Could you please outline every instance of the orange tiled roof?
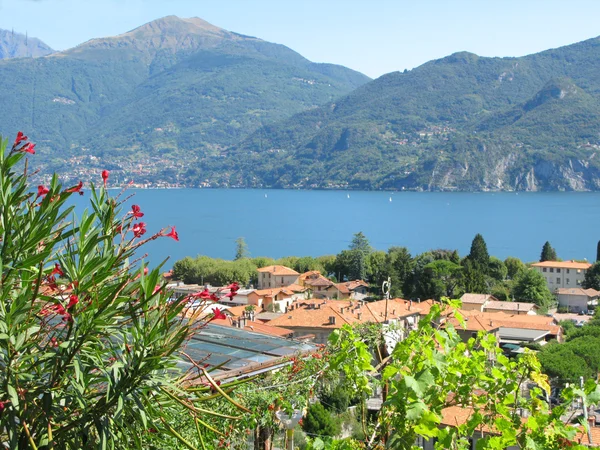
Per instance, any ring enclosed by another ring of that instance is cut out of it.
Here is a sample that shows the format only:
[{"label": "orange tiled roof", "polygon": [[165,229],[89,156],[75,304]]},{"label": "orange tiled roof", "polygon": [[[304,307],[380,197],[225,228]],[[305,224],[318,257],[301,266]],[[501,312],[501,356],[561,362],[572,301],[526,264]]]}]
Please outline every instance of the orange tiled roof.
[{"label": "orange tiled roof", "polygon": [[[286,327],[318,328],[333,329],[340,328],[343,324],[368,323],[379,323],[385,321],[385,300],[361,304],[357,301],[343,300],[302,300],[296,302],[290,310],[269,322],[269,324]],[[387,308],[387,318],[391,320],[411,316],[418,315],[422,312],[416,308],[408,308],[403,301],[389,300]],[[330,317],[335,317],[335,324],[330,323]]]},{"label": "orange tiled roof", "polygon": [[332,281],[327,278],[323,276],[319,276],[318,278],[314,279],[307,279],[304,281],[305,285],[312,286],[333,286],[334,284]]},{"label": "orange tiled roof", "polygon": [[572,260],[570,261],[547,261],[531,264],[532,267],[550,267],[555,268],[576,269],[582,269],[586,270],[590,268],[592,264],[585,262],[583,263]]},{"label": "orange tiled roof", "polygon": [[474,304],[483,304],[489,300],[498,300],[489,294],[466,293],[461,297],[461,303]]},{"label": "orange tiled roof", "polygon": [[[248,305],[240,305],[238,306],[230,307],[225,311],[228,312],[233,317],[238,317],[242,315],[245,311],[245,310]],[[262,307],[259,307],[255,305],[255,309],[254,311],[255,315],[258,314],[263,311]]]},{"label": "orange tiled roof", "polygon": [[503,312],[490,312],[470,311],[460,310],[460,313],[466,318],[476,317],[484,323],[493,322],[494,326],[500,327],[525,329],[546,330],[555,335],[559,334],[561,328],[552,317],[537,315],[526,315],[510,314]]},{"label": "orange tiled roof", "polygon": [[353,281],[349,281],[335,284],[336,287],[341,293],[348,294],[352,291],[353,291],[362,286],[363,287],[369,287],[368,283],[362,280],[355,280]]},{"label": "orange tiled roof", "polygon": [[286,288],[294,292],[303,292],[307,290],[308,289],[299,284],[295,284],[295,283],[287,286]]},{"label": "orange tiled roof", "polygon": [[286,295],[290,295],[290,296],[294,294],[294,291],[290,289],[287,287],[281,287],[277,288],[271,288],[258,290],[254,290],[254,291],[248,294],[249,295],[253,294],[254,293],[261,297],[265,296],[272,297],[276,295],[281,292],[285,294]]},{"label": "orange tiled roof", "polygon": [[523,302],[496,301],[490,300],[485,306],[485,308],[494,309],[504,310],[509,311],[527,311],[534,310],[539,308],[536,304]]},{"label": "orange tiled roof", "polygon": [[590,427],[592,438],[592,444],[590,445],[589,438],[586,430],[581,426],[579,428],[580,430],[571,441],[584,445],[590,446],[593,448],[597,448],[600,447],[600,428],[596,427]]},{"label": "orange tiled roof", "polygon": [[596,291],[595,289],[571,288],[558,288],[556,291],[557,294],[566,295],[579,295],[584,296],[595,297],[600,295],[600,291]]},{"label": "orange tiled roof", "polygon": [[270,273],[276,276],[295,275],[299,275],[299,273],[292,269],[288,267],[280,265],[272,265],[261,268],[257,269],[258,272],[263,273]]},{"label": "orange tiled roof", "polygon": [[312,270],[314,271],[309,271],[304,273],[299,276],[299,282],[303,282],[307,279],[312,278],[316,278],[320,276],[322,276],[321,275],[320,271],[316,270]]}]

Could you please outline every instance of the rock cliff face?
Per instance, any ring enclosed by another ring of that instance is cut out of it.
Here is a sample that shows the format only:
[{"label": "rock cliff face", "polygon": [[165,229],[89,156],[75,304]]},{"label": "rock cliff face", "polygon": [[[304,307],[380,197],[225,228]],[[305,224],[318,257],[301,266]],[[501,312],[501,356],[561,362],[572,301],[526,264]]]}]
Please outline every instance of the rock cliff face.
[{"label": "rock cliff face", "polygon": [[5,59],[27,57],[38,57],[48,55],[55,51],[37,38],[31,38],[21,34],[10,31],[0,29],[0,59]]}]

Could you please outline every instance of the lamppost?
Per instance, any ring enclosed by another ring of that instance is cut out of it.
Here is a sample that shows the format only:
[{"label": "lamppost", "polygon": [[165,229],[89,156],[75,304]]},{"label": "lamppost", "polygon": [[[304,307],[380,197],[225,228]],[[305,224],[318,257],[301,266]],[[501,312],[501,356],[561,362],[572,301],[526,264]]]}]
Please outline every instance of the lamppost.
[{"label": "lamppost", "polygon": [[388,279],[382,283],[382,292],[384,296],[386,301],[385,312],[385,322],[387,322],[388,310],[388,302],[390,294],[391,281],[391,277],[388,277]]},{"label": "lamppost", "polygon": [[299,422],[303,416],[303,410],[294,410],[291,416],[285,412],[281,410],[275,412],[275,414],[278,419],[284,426],[286,430],[287,450],[294,450],[294,444],[293,439],[294,433],[294,429]]}]

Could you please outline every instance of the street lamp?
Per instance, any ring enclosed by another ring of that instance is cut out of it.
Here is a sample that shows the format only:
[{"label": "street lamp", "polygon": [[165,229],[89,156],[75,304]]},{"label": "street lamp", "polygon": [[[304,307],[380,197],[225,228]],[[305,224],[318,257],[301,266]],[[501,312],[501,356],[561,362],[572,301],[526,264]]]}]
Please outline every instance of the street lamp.
[{"label": "street lamp", "polygon": [[278,419],[284,426],[286,430],[287,450],[293,450],[294,448],[293,435],[294,437],[294,429],[299,422],[303,416],[303,410],[294,410],[291,416],[285,412],[281,410],[275,412],[275,414]]}]

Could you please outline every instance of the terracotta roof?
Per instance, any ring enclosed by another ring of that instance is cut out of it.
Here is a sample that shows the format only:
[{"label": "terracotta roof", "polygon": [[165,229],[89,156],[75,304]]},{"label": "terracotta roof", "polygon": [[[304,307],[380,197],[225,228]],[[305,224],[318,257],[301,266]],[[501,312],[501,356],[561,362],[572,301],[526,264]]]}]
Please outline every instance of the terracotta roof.
[{"label": "terracotta roof", "polygon": [[[377,323],[385,321],[385,300],[362,304],[356,301],[344,300],[301,300],[294,303],[292,309],[269,322],[269,324],[286,327],[316,328],[333,329],[340,328],[343,324],[366,323]],[[387,318],[391,320],[422,314],[417,308],[408,309],[403,300],[397,301],[389,299],[387,310]],[[330,323],[330,317],[335,317],[335,323]]]},{"label": "terracotta roof", "polygon": [[287,287],[282,287],[278,288],[272,288],[259,290],[255,290],[247,295],[250,295],[254,293],[261,297],[267,296],[268,297],[272,297],[276,295],[280,292],[290,296],[294,294],[294,291],[293,291]]},{"label": "terracotta roof", "polygon": [[502,310],[509,311],[529,311],[540,308],[536,304],[523,302],[497,301],[490,300],[485,304],[485,308]]},{"label": "terracotta roof", "polygon": [[299,273],[292,269],[288,267],[280,265],[273,265],[257,269],[258,272],[263,273],[270,273],[276,276],[295,275],[299,275]]},{"label": "terracotta roof", "polygon": [[463,315],[465,323],[464,326],[455,318],[449,318],[448,321],[457,329],[469,331],[481,331],[492,332],[500,329],[500,325],[492,320],[486,320],[485,318],[474,315],[472,316]]},{"label": "terracotta roof", "polygon": [[[229,307],[227,310],[228,314],[229,313],[234,317],[238,317],[242,315],[246,309],[248,305],[241,305],[239,306]],[[255,309],[254,311],[255,315],[260,313],[264,310],[262,308],[255,305]]]},{"label": "terracotta roof", "polygon": [[460,313],[465,317],[471,318],[476,317],[483,323],[489,324],[491,320],[495,327],[540,330],[547,330],[551,334],[556,335],[560,334],[561,327],[556,322],[553,317],[549,317],[541,315],[524,315],[510,314],[503,312],[485,312],[460,310]]},{"label": "terracotta roof", "polygon": [[497,300],[496,298],[489,294],[488,294],[465,293],[461,298],[462,303],[475,304],[484,304],[486,301],[491,300]]},{"label": "terracotta roof", "polygon": [[[465,424],[474,413],[474,407],[452,406],[443,409],[440,425],[455,427],[457,427]],[[496,430],[486,425],[484,425],[477,428],[477,431],[493,434],[499,434]],[[526,418],[521,418],[521,422],[525,422]],[[484,414],[485,414],[485,411],[479,411]]]},{"label": "terracotta roof", "polygon": [[306,279],[305,281],[305,285],[312,286],[331,286],[335,284],[332,281],[327,278],[323,276],[319,276],[318,278],[314,279]]},{"label": "terracotta roof", "polygon": [[312,270],[314,271],[309,271],[304,273],[299,276],[299,282],[303,282],[308,278],[316,278],[320,276],[322,276],[321,275],[320,271],[316,270]]},{"label": "terracotta roof", "polygon": [[557,294],[564,295],[579,295],[584,296],[595,297],[600,295],[600,291],[597,291],[593,289],[573,288],[558,288],[556,291]]},{"label": "terracotta roof", "polygon": [[583,269],[585,270],[590,268],[592,264],[585,262],[577,262],[573,260],[569,261],[547,261],[535,263],[531,264],[532,267],[550,267],[555,268],[576,269]]},{"label": "terracotta roof", "polygon": [[307,290],[307,288],[299,284],[295,284],[295,283],[287,286],[286,288],[294,292],[303,292]]},{"label": "terracotta roof", "polygon": [[592,439],[593,444],[590,444],[587,432],[582,426],[579,427],[580,431],[575,435],[575,437],[571,440],[579,444],[590,446],[594,448],[600,447],[600,428],[592,426],[590,428]]},{"label": "terracotta roof", "polygon": [[335,284],[335,285],[340,292],[347,294],[353,291],[362,286],[363,287],[369,287],[368,283],[362,280],[356,280],[352,281],[349,281]]}]

